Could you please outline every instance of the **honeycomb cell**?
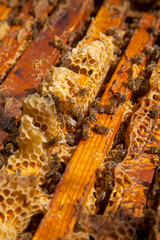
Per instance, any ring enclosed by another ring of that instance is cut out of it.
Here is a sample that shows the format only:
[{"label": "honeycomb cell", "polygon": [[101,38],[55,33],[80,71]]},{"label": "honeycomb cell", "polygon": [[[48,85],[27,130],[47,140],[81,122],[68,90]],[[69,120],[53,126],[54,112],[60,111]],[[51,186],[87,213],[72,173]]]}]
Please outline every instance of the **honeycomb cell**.
[{"label": "honeycomb cell", "polygon": [[[88,35],[82,39],[69,55],[70,65],[66,67],[58,67],[60,68],[52,67],[51,70],[51,74],[45,78],[39,86],[39,92],[43,95],[51,94],[58,97],[61,102],[62,110],[65,112],[70,109],[69,99],[73,99],[74,105],[72,105],[76,113],[76,109],[80,108],[82,115],[87,111],[89,105],[94,99],[98,93],[108,71],[109,67],[113,60],[115,60],[114,53],[115,46],[112,41],[112,37],[108,37],[101,33],[100,33],[96,40],[91,39]],[[87,89],[85,95],[83,90],[84,90]]]},{"label": "honeycomb cell", "polygon": [[[15,239],[15,234],[23,231],[27,226],[30,220],[33,215],[40,212],[45,213],[49,205],[51,197],[46,195],[41,189],[38,185],[36,178],[33,175],[24,177],[13,174],[8,174],[1,170],[0,177],[0,194],[1,198],[0,211],[0,225],[4,227],[0,229],[0,239]],[[13,238],[8,237],[4,238],[1,238],[5,233],[10,234]],[[8,193],[7,191],[8,188]]]},{"label": "honeycomb cell", "polygon": [[[48,139],[50,139],[54,136],[57,136],[58,134],[62,134],[62,131],[59,126],[57,119],[57,113],[54,101],[51,95],[50,96],[48,91],[48,95],[45,97],[41,96],[37,93],[34,94],[29,96],[26,98],[25,99],[23,103],[23,114],[26,115],[24,114],[28,115],[33,118],[33,125],[39,128],[40,132],[42,132],[44,137]],[[32,135],[32,133],[31,128],[28,133],[30,135]],[[28,127],[27,124],[26,127]]]}]

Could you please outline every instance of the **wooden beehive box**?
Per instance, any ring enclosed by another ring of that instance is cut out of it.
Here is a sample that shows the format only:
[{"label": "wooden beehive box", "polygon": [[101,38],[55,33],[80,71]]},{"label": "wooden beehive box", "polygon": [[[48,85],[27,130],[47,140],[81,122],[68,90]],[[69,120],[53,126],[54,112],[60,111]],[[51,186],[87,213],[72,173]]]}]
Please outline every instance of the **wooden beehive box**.
[{"label": "wooden beehive box", "polygon": [[[159,165],[160,143],[160,24],[159,3],[146,3],[143,10],[140,3],[140,11],[134,8],[130,1],[116,0],[95,1],[91,0],[77,0],[61,1],[35,0],[21,1],[1,1],[0,6],[0,148],[0,180],[0,239],[13,240],[58,240],[63,239],[90,240],[97,239],[101,240],[132,239],[160,239],[160,232],[158,227],[160,222],[160,178]],[[152,11],[144,10],[151,5]]]}]

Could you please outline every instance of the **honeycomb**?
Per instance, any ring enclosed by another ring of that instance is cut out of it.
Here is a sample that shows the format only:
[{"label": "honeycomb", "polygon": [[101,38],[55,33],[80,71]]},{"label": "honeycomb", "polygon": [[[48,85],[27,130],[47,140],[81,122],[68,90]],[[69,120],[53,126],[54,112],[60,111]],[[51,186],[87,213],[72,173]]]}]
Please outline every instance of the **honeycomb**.
[{"label": "honeycomb", "polygon": [[135,156],[140,154],[144,147],[149,137],[150,130],[153,126],[155,122],[155,119],[158,117],[160,109],[159,105],[160,101],[159,83],[158,83],[156,75],[158,74],[154,73],[158,70],[155,70],[152,75],[150,79],[150,86],[153,86],[154,90],[150,90],[148,94],[141,100],[139,110],[133,114],[130,125],[129,126],[128,132],[128,136],[126,139],[127,146],[129,142],[128,150],[128,154]]},{"label": "honeycomb", "polygon": [[83,206],[83,211],[88,214],[95,214],[97,211],[97,209],[95,205],[96,197],[94,196],[95,190],[94,188],[93,188],[90,193],[88,197],[87,196],[87,200],[86,202]]},{"label": "honeycomb", "polygon": [[22,176],[14,174],[8,174],[1,170],[0,181],[0,223],[3,227],[0,232],[0,236],[7,236],[4,238],[0,238],[1,239],[15,239],[16,233],[22,232],[27,226],[32,216],[37,213],[45,213],[48,208],[50,201],[51,197],[46,195],[41,189],[38,185],[36,177],[32,175],[28,176]]},{"label": "honeycomb", "polygon": [[24,115],[21,120],[20,134],[17,140],[19,144],[20,148],[20,149],[15,152],[14,154],[9,157],[7,167],[6,165],[6,170],[9,174],[12,173],[19,173],[19,171],[21,175],[35,174],[33,175],[40,177],[39,175],[43,175],[44,172],[47,171],[48,167],[48,159],[46,153],[46,152],[43,147],[43,142],[47,142],[43,135],[43,132],[40,132],[38,127],[35,127],[33,123],[33,118],[27,115]]},{"label": "honeycomb", "polygon": [[74,228],[74,232],[71,235],[69,239],[80,240],[98,239],[115,240],[122,240],[124,239],[129,240],[134,239],[135,235],[135,231],[133,222],[129,219],[122,219],[120,222],[119,220],[113,221],[102,215],[85,214],[81,214],[80,218],[79,219]]},{"label": "honeycomb", "polygon": [[132,117],[131,122],[128,129],[128,134],[126,138],[126,143],[128,146],[128,154],[135,156],[140,154],[146,143],[148,139],[149,135],[149,128],[150,130],[155,122],[155,119],[158,117],[160,108],[159,106],[160,96],[159,73],[160,75],[160,64],[157,64],[157,67],[155,67],[149,80],[150,90],[146,96],[141,99],[139,106],[139,110],[134,113]]},{"label": "honeycomb", "polygon": [[61,162],[65,163],[66,166],[68,164],[76,149],[76,146],[71,147],[67,145],[69,144],[64,143],[60,144],[62,143],[57,143],[59,144],[55,144],[57,145],[51,149],[50,153],[51,155],[53,154],[57,154],[60,159],[60,163]]},{"label": "honeycomb", "polygon": [[[21,175],[28,175],[28,173],[37,176],[39,184],[43,184],[45,181],[45,174],[49,168],[48,166],[51,160],[48,153],[48,148],[51,148],[50,154],[57,154],[62,162],[68,163],[75,149],[70,147],[65,143],[64,134],[61,129],[57,120],[56,110],[54,102],[51,95],[47,95],[46,97],[40,96],[37,92],[24,100],[23,109],[23,116],[21,120],[20,134],[17,140],[19,146],[19,150],[9,157],[8,162],[6,169],[8,173],[21,173]],[[48,146],[47,142],[52,142],[53,138],[58,136],[61,141],[57,141],[54,146],[50,145]]]},{"label": "honeycomb", "polygon": [[159,80],[160,68],[160,63],[156,65],[158,66],[155,68],[154,69],[150,78],[150,85],[151,89],[157,92],[160,92],[160,84]]},{"label": "honeycomb", "polygon": [[53,100],[51,94],[50,96],[48,91],[48,95],[45,97],[41,96],[37,93],[33,94],[34,95],[29,96],[24,100],[23,105],[23,114],[25,114],[30,116],[33,118],[33,122],[34,126],[38,127],[39,129],[43,134],[46,139],[51,139],[56,136],[59,135],[63,136],[62,135],[62,131],[57,120],[57,113],[54,100]]},{"label": "honeycomb", "polygon": [[[83,74],[90,75],[90,76],[85,86],[88,90],[88,95],[82,96],[84,95],[78,95],[76,100],[77,104],[81,107],[83,113],[87,111],[88,107],[90,104],[95,98],[98,93],[107,73],[110,65],[111,63],[114,59],[114,50],[115,48],[112,42],[112,37],[107,37],[103,34],[100,34],[100,38],[97,40],[95,40],[89,44],[85,43],[85,38],[83,42],[79,42],[77,46],[72,52],[70,58],[71,62],[71,66],[78,69],[78,73]],[[88,38],[88,36],[85,37]]]},{"label": "honeycomb", "polygon": [[58,67],[60,68],[52,67],[51,70],[51,74],[45,78],[39,86],[39,92],[43,95],[49,94],[53,94],[59,97],[62,104],[62,108],[64,112],[70,107],[69,102],[68,104],[69,98],[73,100],[72,108],[75,108],[75,113],[77,109],[81,109],[82,116],[86,112],[90,104],[94,99],[98,93],[106,75],[110,65],[113,60],[115,60],[114,53],[115,47],[112,41],[112,37],[108,37],[101,33],[100,32],[99,38],[95,40],[91,40],[91,36],[88,35],[82,40],[77,45],[68,56],[69,64],[65,67]]},{"label": "honeycomb", "polygon": [[62,67],[56,68],[58,67],[53,67],[50,69],[52,72],[52,74],[47,76],[42,82],[39,86],[39,90],[44,96],[48,94],[54,94],[54,95],[59,97],[63,106],[67,106],[67,103],[69,98],[73,98],[75,101],[75,97],[77,96],[80,89],[84,87],[80,84],[81,75],[75,73],[69,69]]}]

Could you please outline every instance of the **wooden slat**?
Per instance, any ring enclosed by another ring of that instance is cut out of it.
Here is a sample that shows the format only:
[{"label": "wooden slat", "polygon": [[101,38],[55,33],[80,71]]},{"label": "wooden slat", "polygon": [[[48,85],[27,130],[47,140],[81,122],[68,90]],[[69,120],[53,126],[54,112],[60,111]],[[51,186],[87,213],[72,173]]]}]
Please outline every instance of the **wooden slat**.
[{"label": "wooden slat", "polygon": [[[3,39],[3,43],[0,49],[0,72],[1,80],[2,82],[7,73],[13,66],[17,62],[18,58],[19,58],[28,46],[31,41],[30,41],[28,37],[32,35],[34,30],[33,30],[32,26],[34,25],[36,20],[33,16],[29,14],[29,10],[33,2],[32,0],[29,0],[25,5],[20,12],[17,17],[23,21],[24,21],[24,24],[20,25],[12,26],[10,27],[10,31],[7,33]],[[48,15],[49,6],[48,1],[44,1],[44,5],[42,10],[38,16],[37,17],[42,20],[44,20]]]},{"label": "wooden slat", "polygon": [[6,20],[10,13],[11,13],[12,9],[6,6],[8,5],[5,4],[0,4],[0,20]]},{"label": "wooden slat", "polygon": [[[132,235],[132,239],[135,239],[136,235],[136,229],[138,225],[140,219],[143,215],[143,209],[146,203],[147,195],[153,179],[154,173],[156,154],[146,153],[152,147],[160,147],[160,115],[155,119],[151,119],[148,121],[142,116],[143,108],[147,109],[146,103],[148,98],[151,101],[148,112],[144,113],[147,115],[152,108],[156,106],[157,109],[160,109],[160,102],[159,98],[155,100],[149,97],[152,90],[152,85],[151,90],[141,101],[141,106],[133,116],[131,120],[134,125],[129,130],[132,138],[133,133],[136,127],[137,135],[137,139],[138,145],[133,142],[129,143],[128,153],[124,160],[115,167],[114,177],[115,179],[115,185],[110,198],[104,214],[108,219],[112,219],[113,224],[119,220],[119,222],[128,217],[131,219],[131,224],[134,225],[134,234]],[[159,97],[160,97],[159,88],[155,90],[154,94]],[[144,140],[142,142],[138,142],[138,138],[142,138]],[[134,122],[137,117],[139,124],[137,127],[137,121],[135,124]],[[106,235],[105,239],[108,240],[110,239],[108,232],[108,236]],[[160,64],[157,68],[159,73]],[[146,127],[146,131],[141,128]],[[157,73],[157,81],[159,77]],[[134,148],[134,152],[130,151]]]},{"label": "wooden slat", "polygon": [[[101,160],[105,155],[105,151],[102,150],[107,143],[107,139],[109,135],[112,140],[114,136],[111,130],[108,136],[99,137],[92,133],[88,141],[86,142],[82,142],[79,144],[75,154],[72,159],[60,182],[57,187],[51,206],[48,212],[42,221],[39,227],[37,232],[32,240],[42,240],[46,235],[48,240],[52,239],[53,240],[59,237],[63,238],[68,231],[73,229],[73,223],[72,219],[74,214],[76,213],[77,201],[79,199],[83,196],[84,189],[90,181],[91,176],[99,165]],[[123,14],[119,11],[115,18],[113,17],[115,13],[111,6],[106,6],[104,7],[102,6],[95,20],[95,24],[100,30],[104,32],[112,26],[119,26],[122,22],[125,16],[128,5],[125,10],[123,9]],[[121,5],[122,1],[111,1],[112,3],[116,3],[116,7]],[[119,119],[119,125],[122,119],[117,116]],[[148,33],[146,39],[147,37],[146,43],[148,40]],[[102,24],[98,24],[100,20]],[[75,223],[76,216],[73,222]],[[94,158],[96,160],[93,164]],[[111,15],[111,9],[113,10]],[[97,30],[95,28],[95,33]]]},{"label": "wooden slat", "polygon": [[[125,52],[108,85],[102,98],[101,102],[105,105],[109,104],[109,100],[112,95],[110,91],[111,88],[113,92],[121,91],[124,96],[125,94],[127,100],[130,100],[132,93],[128,88],[124,87],[125,83],[127,84],[127,79],[129,75],[128,72],[130,72],[132,64],[130,59],[134,58],[135,54],[141,53],[141,52],[143,48],[146,44],[149,46],[153,45],[153,37],[148,35],[146,31],[147,27],[150,26],[151,22],[155,20],[154,16],[149,14],[143,14],[141,21],[141,28],[136,30]],[[115,125],[117,130],[119,127],[124,114],[125,108],[125,106],[120,106],[115,112],[113,116],[114,117],[109,117],[104,114],[98,116],[98,123],[104,124],[104,122],[107,122],[105,126],[111,129],[114,129],[115,132],[113,132],[114,136],[107,141],[105,146],[102,146],[102,148],[101,152],[105,151],[105,154],[108,154],[114,138],[116,132],[115,127]],[[142,63],[137,70],[137,76],[139,75],[142,70],[144,65],[145,65],[145,59],[144,57]],[[93,175],[92,178],[90,189],[93,189],[95,181],[95,175]],[[85,205],[90,194],[90,191],[86,192],[86,197],[83,205]],[[98,136],[98,138],[103,138],[100,136]],[[89,148],[89,143],[88,145],[88,150]],[[103,159],[100,160],[103,161]]]},{"label": "wooden slat", "polygon": [[[51,25],[40,31],[40,32],[30,45],[16,65],[5,80],[0,87],[0,92],[5,99],[1,101],[0,106],[0,129],[3,130],[4,126],[8,123],[10,118],[13,117],[19,118],[21,114],[20,107],[22,104],[21,99],[29,94],[34,92],[38,84],[47,73],[50,66],[55,65],[60,55],[60,51],[56,48],[54,48],[54,36],[57,35],[66,43],[71,32],[77,30],[82,29],[87,18],[91,13],[93,9],[93,0],[84,0],[86,1],[78,0],[72,0],[62,7],[61,4],[59,8],[51,17],[52,21],[52,25]],[[14,109],[10,107],[4,106],[7,98],[17,99],[14,103]],[[2,140],[0,137],[0,143]]]}]

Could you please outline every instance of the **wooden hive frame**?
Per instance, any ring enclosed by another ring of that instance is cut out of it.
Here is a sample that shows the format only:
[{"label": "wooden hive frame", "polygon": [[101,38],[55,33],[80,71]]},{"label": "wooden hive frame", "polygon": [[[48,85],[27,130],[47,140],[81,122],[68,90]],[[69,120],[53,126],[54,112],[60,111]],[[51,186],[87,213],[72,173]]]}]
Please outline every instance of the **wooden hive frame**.
[{"label": "wooden hive frame", "polygon": [[[144,143],[139,146],[138,155],[128,151],[127,155],[123,161],[116,166],[114,171],[115,185],[106,208],[103,215],[93,221],[87,216],[93,217],[92,210],[85,212],[86,206],[89,206],[89,199],[93,192],[96,178],[95,171],[100,167],[111,148],[116,134],[123,120],[126,110],[132,95],[132,91],[127,87],[128,79],[131,71],[134,78],[138,77],[142,72],[146,62],[145,54],[142,57],[142,61],[139,65],[133,64],[132,60],[136,54],[141,54],[146,45],[153,46],[155,39],[153,35],[146,30],[151,27],[154,21],[157,29],[159,28],[159,18],[151,13],[142,13],[140,19],[140,27],[136,29],[119,63],[106,88],[101,100],[102,105],[108,105],[114,94],[119,91],[126,97],[126,102],[119,105],[115,110],[113,115],[97,114],[97,120],[89,127],[92,128],[96,124],[101,124],[110,130],[106,135],[97,134],[91,131],[89,138],[85,141],[80,141],[77,148],[62,177],[56,188],[49,210],[41,222],[32,240],[55,239],[76,239],[76,235],[73,234],[75,225],[78,220],[86,217],[86,224],[91,227],[102,218],[104,226],[109,226],[107,230],[102,227],[96,239],[120,239],[118,235],[114,235],[112,227],[116,226],[118,220],[125,220],[126,216],[130,215],[132,227],[134,224],[134,229],[129,239],[135,239],[135,232],[141,217],[143,216],[143,209],[146,203],[147,195],[153,179],[155,164],[153,161],[153,154],[148,154],[144,151],[155,144],[147,139],[153,135],[156,142],[155,146],[159,146],[159,114],[156,118],[154,123],[148,127],[146,139]],[[64,10],[60,8],[51,14],[51,19],[57,18],[52,27],[47,26],[41,30],[32,42],[28,41],[26,46],[27,50],[19,55],[20,58],[8,75],[8,68],[0,68],[0,72],[3,76],[7,75],[0,87],[1,94],[5,97],[1,99],[0,136],[0,145],[2,149],[8,134],[4,131],[4,125],[11,117],[15,117],[19,121],[21,114],[22,98],[34,92],[42,77],[47,76],[47,69],[52,65],[56,65],[60,53],[58,49],[47,42],[52,42],[53,36],[58,35],[66,43],[70,33],[75,30],[82,29],[87,18],[90,15],[93,8],[93,0],[79,1],[71,1],[65,10],[66,12],[65,21],[62,25]],[[129,6],[128,2],[111,0],[106,0],[101,7],[95,19],[92,38],[96,40],[97,32],[105,33],[108,28],[115,27],[118,31],[124,28]],[[19,26],[15,28],[12,26],[12,32],[5,36],[5,43],[11,50],[14,43],[9,41],[13,31],[16,36],[24,26]],[[35,68],[35,65],[42,59],[41,50],[46,46],[45,56],[43,53],[43,59],[47,59],[41,67]],[[10,9],[2,5],[6,14],[0,14],[0,19],[4,19],[10,14]],[[4,106],[7,98],[14,98],[14,107],[9,105]],[[41,18],[45,18],[47,14],[46,9],[51,9],[47,6]],[[15,55],[17,50],[20,45],[17,42],[17,47],[14,51],[13,55]],[[12,59],[12,53],[9,51],[8,60]],[[24,41],[28,38],[31,32],[28,32]],[[71,10],[74,9],[74,4],[77,4],[75,12]],[[22,17],[26,8],[21,10]],[[91,229],[89,234],[95,236]],[[159,108],[159,102],[157,102],[157,108]],[[117,180],[120,175],[121,180]],[[100,225],[97,224],[97,230]],[[28,5],[32,1],[28,1]]]}]

